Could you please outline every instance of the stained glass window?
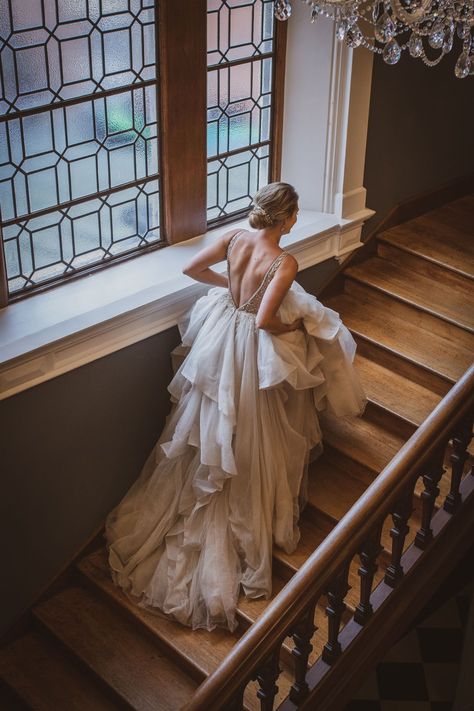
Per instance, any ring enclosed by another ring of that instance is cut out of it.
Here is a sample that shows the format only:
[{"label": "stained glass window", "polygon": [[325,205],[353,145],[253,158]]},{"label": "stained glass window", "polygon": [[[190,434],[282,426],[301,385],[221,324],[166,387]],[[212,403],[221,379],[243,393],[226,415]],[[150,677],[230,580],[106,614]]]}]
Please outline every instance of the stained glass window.
[{"label": "stained glass window", "polygon": [[274,21],[272,0],[208,0],[208,122],[207,135],[208,157],[208,220],[212,222],[248,209],[253,193],[269,181],[269,158],[271,149],[272,93],[274,66]]},{"label": "stained glass window", "polygon": [[153,0],[3,0],[0,13],[0,217],[9,292],[14,295],[160,240],[159,223],[156,48],[155,41],[156,20]]}]

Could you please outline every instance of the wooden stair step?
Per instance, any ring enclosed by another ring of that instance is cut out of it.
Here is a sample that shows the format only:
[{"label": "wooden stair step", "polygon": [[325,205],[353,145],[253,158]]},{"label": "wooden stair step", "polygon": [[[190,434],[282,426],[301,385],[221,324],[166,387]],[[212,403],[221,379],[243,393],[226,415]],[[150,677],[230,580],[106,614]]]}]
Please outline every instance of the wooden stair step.
[{"label": "wooden stair step", "polygon": [[[193,630],[174,621],[137,607],[123,593],[111,580],[108,570],[106,547],[103,547],[80,561],[78,567],[81,574],[116,606],[118,605],[124,614],[130,617],[159,643],[179,666],[184,665],[190,674],[199,682],[213,671],[231,650],[239,637],[239,633],[232,633],[223,629],[217,628],[211,632],[204,630]],[[247,688],[244,698],[246,709],[257,711],[261,705],[256,695],[258,687],[253,681]],[[283,669],[279,682],[280,689],[279,694],[280,702],[288,694],[292,679],[287,669]],[[173,708],[182,708],[177,705]]]},{"label": "wooden stair step", "polygon": [[308,481],[308,503],[315,508],[322,510],[337,523],[360,497],[367,488],[367,484],[357,478],[351,477],[349,473],[338,466],[324,453],[311,466]]},{"label": "wooden stair step", "polygon": [[378,235],[377,239],[387,242],[442,266],[471,279],[474,279],[474,251],[472,241],[472,226],[470,235],[453,226],[447,226],[436,219],[431,212],[431,216],[421,216],[389,229]]},{"label": "wooden stair step", "polygon": [[[355,336],[381,346],[401,358],[409,360],[420,367],[437,374],[452,383],[456,382],[470,365],[473,350],[464,337],[457,338],[456,331],[472,339],[472,336],[450,324],[444,324],[454,330],[451,340],[421,326],[403,315],[389,299],[387,304],[378,303],[369,299],[365,300],[348,294],[340,294],[327,300],[327,305],[339,313],[343,321]],[[432,318],[430,315],[418,313],[423,317]],[[415,311],[409,307],[403,307]]]},{"label": "wooden stair step", "polygon": [[56,643],[33,629],[0,650],[0,677],[8,687],[15,691],[18,697],[30,708],[40,711],[50,711],[54,709],[66,709],[73,711],[117,711],[117,702],[111,700],[86,671],[82,669],[65,655]]},{"label": "wooden stair step", "polygon": [[384,313],[387,322],[387,316],[411,325],[430,335],[439,336],[451,343],[455,343],[459,347],[467,350],[471,353],[474,349],[474,335],[467,331],[434,315],[403,302],[395,299],[391,296],[380,291],[375,290],[363,284],[347,279],[345,283],[346,294],[353,296],[359,301]]},{"label": "wooden stair step", "polygon": [[[368,486],[368,482],[364,483],[360,478],[353,477],[328,458],[323,455],[313,464],[308,487],[308,499],[312,506],[321,508],[337,522],[341,520],[351,507],[362,495]],[[384,562],[388,561],[391,549],[391,543],[390,530],[393,524],[390,515],[386,517],[382,531],[381,542],[385,550]],[[415,506],[411,519],[410,530],[405,541],[404,550],[411,544],[421,522],[420,510]],[[418,494],[424,489],[420,486]]]},{"label": "wooden stair step", "polygon": [[361,263],[348,267],[345,271],[345,276],[358,281],[431,313],[472,332],[474,331],[474,284],[470,285],[470,289],[463,289],[460,284],[456,291],[450,284],[444,285],[420,274],[416,274],[400,265],[378,257],[373,257]]},{"label": "wooden stair step", "polygon": [[180,664],[184,664],[191,675],[199,681],[211,673],[231,650],[240,635],[217,628],[210,632],[202,629],[193,630],[178,623],[137,606],[112,581],[109,570],[105,546],[80,561],[77,567],[86,580],[131,619],[135,621],[148,633],[165,647]]},{"label": "wooden stair step", "polygon": [[334,449],[338,450],[350,459],[356,461],[377,475],[395,455],[404,443],[404,439],[365,417],[359,418],[339,418],[324,411],[320,417],[321,425],[325,441]]},{"label": "wooden stair step", "polygon": [[441,396],[421,385],[368,358],[356,354],[355,363],[360,374],[363,386],[369,399],[382,408],[394,414],[417,427],[423,422],[441,400]]},{"label": "wooden stair step", "polygon": [[118,700],[126,703],[134,709],[143,710],[179,709],[189,700],[197,687],[197,683],[167,657],[159,647],[139,632],[131,621],[125,619],[108,604],[84,588],[78,587],[69,587],[38,605],[32,610],[36,620],[78,658],[97,678],[102,679],[115,694]]},{"label": "wooden stair step", "polygon": [[442,224],[450,228],[455,228],[466,235],[466,239],[472,238],[472,227],[474,220],[474,195],[467,195],[452,201],[425,213],[424,217],[428,218],[438,224]]},{"label": "wooden stair step", "polygon": [[387,260],[398,265],[404,269],[412,272],[416,275],[420,275],[431,280],[434,284],[442,284],[443,288],[449,287],[454,291],[459,291],[471,293],[473,281],[470,277],[461,274],[442,264],[426,258],[420,254],[408,251],[404,248],[377,238],[376,243],[376,252],[379,257]]},{"label": "wooden stair step", "polygon": [[273,550],[273,558],[278,561],[286,571],[289,579],[294,574],[310,555],[320,544],[329,532],[328,525],[321,526],[316,523],[312,517],[309,517],[305,509],[300,519],[299,526],[301,535],[300,540],[294,552],[288,553],[281,548],[275,546]]}]

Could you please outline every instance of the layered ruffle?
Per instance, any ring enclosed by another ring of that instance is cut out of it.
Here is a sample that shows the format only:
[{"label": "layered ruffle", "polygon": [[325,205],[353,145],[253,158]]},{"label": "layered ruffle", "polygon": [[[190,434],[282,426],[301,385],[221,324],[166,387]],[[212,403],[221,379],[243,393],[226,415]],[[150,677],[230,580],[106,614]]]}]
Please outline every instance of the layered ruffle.
[{"label": "layered ruffle", "polygon": [[305,498],[307,469],[311,451],[322,452],[322,438],[317,412],[326,409],[339,416],[361,415],[367,402],[353,364],[355,343],[336,312],[324,306],[295,282],[278,309],[284,323],[302,317],[306,329],[276,336],[256,328],[253,315],[236,310],[226,288],[212,287],[179,322],[182,343],[174,355],[184,357],[169,386],[173,406],[163,431],[136,481],[116,508],[107,517],[105,533],[113,579],[135,603],[154,612],[167,614],[193,628],[236,627],[235,610],[240,585],[250,597],[271,595],[271,562],[273,542],[291,553],[299,541],[298,517]]}]

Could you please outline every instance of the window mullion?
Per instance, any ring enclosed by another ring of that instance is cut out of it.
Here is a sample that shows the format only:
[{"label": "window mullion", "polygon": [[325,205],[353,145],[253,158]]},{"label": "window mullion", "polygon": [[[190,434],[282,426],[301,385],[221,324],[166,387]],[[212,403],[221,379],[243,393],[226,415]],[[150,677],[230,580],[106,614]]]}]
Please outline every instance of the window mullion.
[{"label": "window mullion", "polygon": [[165,238],[170,243],[176,243],[203,233],[206,229],[206,195],[207,173],[206,147],[207,47],[206,29],[207,25],[206,0],[160,0],[160,15],[159,52],[160,56],[161,80],[160,84],[161,148],[162,221]]},{"label": "window mullion", "polygon": [[8,285],[6,268],[4,247],[1,226],[0,229],[0,308],[7,306],[9,301],[8,292]]},{"label": "window mullion", "polygon": [[271,136],[272,150],[270,156],[269,181],[274,182],[281,180],[282,145],[283,131],[284,101],[285,85],[286,50],[287,40],[287,22],[276,22],[275,33],[275,42],[273,82],[272,91],[272,123]]}]

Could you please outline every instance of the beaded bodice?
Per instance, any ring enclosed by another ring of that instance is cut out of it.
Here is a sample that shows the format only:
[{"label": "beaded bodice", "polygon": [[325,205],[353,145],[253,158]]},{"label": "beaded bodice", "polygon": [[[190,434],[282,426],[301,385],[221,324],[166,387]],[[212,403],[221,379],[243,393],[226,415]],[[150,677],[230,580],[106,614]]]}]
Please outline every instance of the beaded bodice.
[{"label": "beaded bodice", "polygon": [[267,287],[281,263],[288,253],[284,251],[277,256],[270,265],[257,289],[248,300],[239,306],[235,302],[232,292],[231,287],[229,256],[237,238],[242,232],[237,232],[231,239],[228,245],[227,252],[227,265],[228,287],[231,302],[237,311],[253,314],[257,314],[261,302]]}]

